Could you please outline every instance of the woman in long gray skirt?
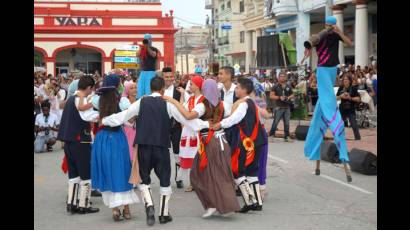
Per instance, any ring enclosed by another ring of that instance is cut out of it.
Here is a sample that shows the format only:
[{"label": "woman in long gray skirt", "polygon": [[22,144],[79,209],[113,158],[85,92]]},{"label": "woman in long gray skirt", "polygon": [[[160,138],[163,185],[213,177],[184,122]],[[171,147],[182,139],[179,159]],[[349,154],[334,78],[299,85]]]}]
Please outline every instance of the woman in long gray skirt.
[{"label": "woman in long gray skirt", "polygon": [[[195,157],[190,175],[190,179],[193,187],[206,212],[202,217],[207,218],[218,212],[223,215],[232,213],[240,210],[240,206],[236,197],[234,180],[230,164],[231,158],[229,145],[225,139],[223,130],[216,131],[208,129],[202,129],[199,134],[200,146],[198,153]],[[204,80],[202,91],[205,98],[203,102],[205,106],[206,110],[205,114],[200,118],[204,123],[210,121],[213,123],[218,122],[224,117],[230,114],[224,114],[224,108],[223,103],[220,99],[216,81],[211,79]],[[179,102],[167,97],[166,100],[172,102],[179,110],[184,109]]]}]

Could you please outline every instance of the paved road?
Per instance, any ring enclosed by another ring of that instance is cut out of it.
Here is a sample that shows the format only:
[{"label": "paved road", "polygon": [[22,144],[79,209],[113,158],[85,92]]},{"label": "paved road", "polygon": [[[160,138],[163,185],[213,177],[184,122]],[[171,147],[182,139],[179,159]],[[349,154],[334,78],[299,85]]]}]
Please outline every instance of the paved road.
[{"label": "paved road", "polygon": [[[195,193],[187,193],[182,190],[177,190],[172,181],[173,195],[170,201],[170,211],[174,218],[173,222],[163,225],[157,223],[149,229],[185,230],[208,229],[270,229],[297,230],[301,229],[330,230],[349,229],[364,230],[377,228],[377,176],[365,176],[353,172],[353,182],[347,185],[343,169],[338,166],[326,162],[322,162],[322,176],[313,176],[314,164],[303,157],[303,142],[297,141],[286,143],[279,139],[270,139],[269,150],[267,188],[269,193],[265,200],[262,212],[256,212],[245,214],[235,214],[227,218],[215,217],[208,219],[200,218],[204,211]],[[142,203],[131,206],[132,220],[119,223],[114,223],[111,216],[111,210],[104,206],[101,198],[93,198],[94,206],[102,209],[99,213],[84,215],[68,215],[65,210],[65,204],[67,179],[60,169],[63,153],[60,149],[50,153],[35,154],[34,159],[35,172],[34,176],[35,190],[35,230],[67,230],[94,229],[98,230],[113,229],[119,230],[148,229],[145,220],[145,215]],[[158,198],[159,181],[153,176],[153,188],[154,202],[158,210]]]}]

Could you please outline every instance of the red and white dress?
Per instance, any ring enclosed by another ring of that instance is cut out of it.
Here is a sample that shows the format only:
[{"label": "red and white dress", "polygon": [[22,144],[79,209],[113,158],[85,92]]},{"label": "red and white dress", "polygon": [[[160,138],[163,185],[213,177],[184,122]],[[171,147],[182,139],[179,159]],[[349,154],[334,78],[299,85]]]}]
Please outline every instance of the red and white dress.
[{"label": "red and white dress", "polygon": [[[199,146],[198,132],[195,131],[185,126],[183,126],[181,134],[180,147],[179,157],[180,163],[180,167],[177,180],[183,179],[187,178],[189,174],[189,170],[191,169],[195,156],[197,153]],[[201,102],[205,99],[203,95],[196,96],[191,96],[185,104],[184,102],[184,107],[191,112],[192,111],[196,111],[199,117],[203,116],[205,112],[205,105]]]}]

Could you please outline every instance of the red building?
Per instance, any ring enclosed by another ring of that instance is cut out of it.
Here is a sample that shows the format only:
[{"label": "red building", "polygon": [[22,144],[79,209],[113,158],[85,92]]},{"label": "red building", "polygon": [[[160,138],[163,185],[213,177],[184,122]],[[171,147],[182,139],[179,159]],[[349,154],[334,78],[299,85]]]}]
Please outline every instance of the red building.
[{"label": "red building", "polygon": [[122,45],[133,44],[141,44],[145,33],[152,34],[153,46],[160,50],[159,62],[160,68],[167,66],[174,66],[174,34],[176,30],[173,24],[172,11],[163,16],[161,3],[141,3],[101,2],[47,1],[34,0],[34,43],[35,65],[41,65],[47,69],[47,73],[56,74],[73,70],[80,70],[86,73],[94,73],[95,69],[102,73],[106,73],[113,68],[114,50]]}]

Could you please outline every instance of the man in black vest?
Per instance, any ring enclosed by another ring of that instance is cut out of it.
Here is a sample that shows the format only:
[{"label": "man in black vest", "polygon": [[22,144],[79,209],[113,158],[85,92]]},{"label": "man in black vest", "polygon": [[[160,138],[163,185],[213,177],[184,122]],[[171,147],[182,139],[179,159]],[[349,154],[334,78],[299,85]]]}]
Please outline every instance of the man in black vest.
[{"label": "man in black vest", "polygon": [[131,118],[138,115],[136,122],[136,128],[138,131],[134,143],[138,145],[139,173],[142,181],[139,186],[143,199],[146,210],[147,220],[147,225],[153,225],[155,222],[155,214],[154,207],[150,185],[151,182],[150,173],[153,168],[160,181],[160,196],[159,219],[160,224],[172,221],[172,218],[168,211],[168,203],[172,192],[170,184],[171,169],[170,162],[169,146],[171,129],[170,124],[171,117],[180,122],[194,129],[190,124],[201,122],[197,119],[187,121],[178,111],[176,107],[162,99],[165,89],[165,82],[163,78],[156,76],[150,81],[150,86],[152,94],[142,98],[133,103],[128,109],[116,114],[106,117],[102,121],[103,125],[112,127],[121,125]]},{"label": "man in black vest", "polygon": [[252,80],[245,78],[240,78],[238,81],[238,85],[235,90],[237,96],[244,101],[240,103],[235,111],[229,117],[224,119],[219,123],[214,124],[211,128],[215,130],[222,128],[228,128],[237,125],[239,130],[240,138],[238,145],[239,149],[237,151],[233,150],[232,161],[232,169],[234,173],[235,182],[238,186],[246,205],[238,212],[244,213],[250,210],[262,211],[262,202],[258,178],[259,158],[264,146],[268,141],[263,133],[264,131],[259,120],[259,115],[258,108],[249,96],[253,89],[254,88]]},{"label": "man in black vest", "polygon": [[91,132],[90,121],[97,121],[99,113],[91,108],[91,109],[81,112],[78,110],[79,100],[79,95],[82,97],[86,97],[91,94],[93,88],[95,83],[92,77],[88,76],[82,76],[78,83],[78,93],[69,97],[64,108],[60,124],[57,140],[64,142],[64,150],[68,163],[68,177],[69,175],[68,189],[67,212],[85,214],[98,212],[99,208],[93,208],[90,206],[91,188],[90,172],[91,150]]},{"label": "man in black vest", "polygon": [[[175,161],[175,179],[177,186],[177,188],[183,188],[183,181],[181,180],[177,181],[177,176],[178,168],[180,167],[179,160],[179,147],[181,136],[182,128],[180,123],[178,122],[173,118],[171,118],[171,123],[170,138],[174,155]],[[162,70],[162,74],[165,81],[165,90],[164,95],[167,96],[171,97],[178,101],[180,100],[181,94],[177,89],[174,84],[174,78],[171,67],[164,67]]]}]

